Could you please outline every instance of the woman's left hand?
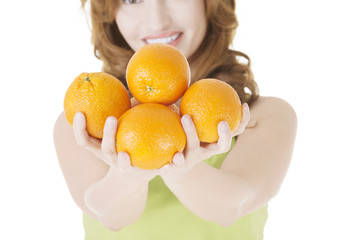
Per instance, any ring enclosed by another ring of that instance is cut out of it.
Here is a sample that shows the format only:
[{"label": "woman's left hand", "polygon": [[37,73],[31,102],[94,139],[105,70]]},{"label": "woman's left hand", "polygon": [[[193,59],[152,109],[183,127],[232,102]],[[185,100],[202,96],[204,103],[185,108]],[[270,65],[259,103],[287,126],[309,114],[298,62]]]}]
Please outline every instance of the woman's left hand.
[{"label": "woman's left hand", "polygon": [[217,143],[203,143],[199,140],[194,123],[189,115],[185,115],[181,118],[181,122],[186,135],[187,143],[184,152],[178,152],[174,155],[172,163],[170,163],[164,166],[161,176],[165,181],[175,181],[179,180],[198,163],[214,155],[224,153],[230,150],[231,147],[232,137],[239,135],[244,131],[250,119],[250,113],[248,105],[245,103],[243,106],[243,112],[241,122],[235,131],[231,132],[230,128],[227,122],[223,121],[218,124],[218,132],[219,138]]}]

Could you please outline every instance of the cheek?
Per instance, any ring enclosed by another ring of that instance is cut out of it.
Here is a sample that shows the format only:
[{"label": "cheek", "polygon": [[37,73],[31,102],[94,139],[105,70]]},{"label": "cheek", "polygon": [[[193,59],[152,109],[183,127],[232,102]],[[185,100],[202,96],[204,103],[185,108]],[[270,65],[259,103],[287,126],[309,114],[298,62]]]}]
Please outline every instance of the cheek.
[{"label": "cheek", "polygon": [[202,33],[206,31],[206,18],[203,6],[201,5],[199,5],[188,10],[187,13],[187,17],[185,18],[182,16],[185,20],[188,28],[193,30],[197,35],[202,35]]},{"label": "cheek", "polygon": [[205,16],[204,16],[196,14],[192,15],[187,15],[189,16],[187,20],[188,22],[188,30],[191,30],[193,35],[194,40],[197,42],[202,41],[205,36],[206,32],[207,25],[206,21]]},{"label": "cheek", "polygon": [[129,17],[128,17],[124,14],[120,15],[119,14],[116,18],[116,22],[119,30],[123,37],[128,41],[132,39],[136,38],[138,30],[138,23],[134,21],[128,21]]},{"label": "cheek", "polygon": [[129,31],[128,30],[128,25],[126,24],[124,24],[124,19],[120,17],[116,17],[116,23],[120,32],[126,40]]}]

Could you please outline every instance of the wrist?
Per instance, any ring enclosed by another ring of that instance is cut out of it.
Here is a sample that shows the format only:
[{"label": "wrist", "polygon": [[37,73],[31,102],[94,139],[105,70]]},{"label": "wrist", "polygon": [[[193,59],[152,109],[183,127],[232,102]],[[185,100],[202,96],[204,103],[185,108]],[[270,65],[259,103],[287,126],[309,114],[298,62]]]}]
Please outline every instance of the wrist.
[{"label": "wrist", "polygon": [[198,171],[201,164],[206,164],[202,162],[199,162],[191,166],[188,165],[182,166],[177,167],[177,168],[170,171],[163,175],[160,175],[165,183],[165,184],[170,185],[179,185],[186,184],[186,183],[189,179],[194,174]]},{"label": "wrist", "polygon": [[136,175],[129,173],[122,172],[116,167],[110,167],[108,174],[105,176],[104,181],[105,179],[104,184],[112,186],[117,189],[121,189],[121,191],[126,192],[133,193],[141,191],[146,191],[148,187],[148,184],[151,179],[142,176]]},{"label": "wrist", "polygon": [[115,205],[133,201],[133,199],[137,199],[146,198],[148,190],[148,182],[139,182],[130,181],[123,176],[119,176],[112,173],[109,169],[109,173],[102,179],[89,186],[86,190],[84,196],[84,201],[86,205],[90,210],[98,215],[105,212],[110,209]]},{"label": "wrist", "polygon": [[96,217],[103,225],[110,229],[120,230],[121,228],[134,222],[141,217],[146,205],[148,190],[148,184],[138,182],[135,184],[130,181],[120,181],[122,180],[119,176],[115,176],[111,174],[107,174],[104,178],[90,186],[86,191],[84,195],[84,202],[86,206]]}]

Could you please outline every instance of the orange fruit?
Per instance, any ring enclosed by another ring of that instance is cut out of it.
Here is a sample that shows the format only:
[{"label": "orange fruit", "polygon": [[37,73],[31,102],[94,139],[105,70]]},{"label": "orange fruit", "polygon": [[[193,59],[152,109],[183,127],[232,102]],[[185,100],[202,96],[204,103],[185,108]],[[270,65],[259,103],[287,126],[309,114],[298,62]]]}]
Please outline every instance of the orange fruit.
[{"label": "orange fruit", "polygon": [[127,110],[131,107],[130,102],[130,98],[124,85],[116,78],[111,75],[101,72],[94,73],[82,73],[77,77],[76,77],[67,90],[64,101],[64,110],[67,121],[73,126],[73,119],[76,112],[83,112],[86,118],[86,128],[89,134],[90,135],[97,138],[102,139],[104,125],[107,117],[112,116],[118,118]]},{"label": "orange fruit", "polygon": [[222,81],[215,79],[203,79],[196,82],[189,87],[182,98],[180,105],[180,110],[181,116],[186,114],[190,115],[195,125],[197,132],[200,141],[210,143],[217,142],[219,137],[217,127],[219,122],[223,121],[227,121],[230,127],[231,131],[234,131],[239,125],[242,115],[242,106],[237,92],[228,84]]},{"label": "orange fruit", "polygon": [[157,169],[172,161],[173,156],[177,152],[182,152],[186,144],[186,136],[181,124],[180,115],[173,111],[168,107],[161,104],[153,103],[146,103],[135,106],[123,114],[119,119],[119,124],[116,139],[116,147],[118,152],[122,151],[126,151],[129,155],[133,166],[144,169]]},{"label": "orange fruit", "polygon": [[132,95],[141,103],[147,103],[151,102],[156,103],[160,103],[166,105],[172,104],[179,100],[189,86],[190,80],[190,68],[187,59],[181,52],[171,45],[159,43],[155,43],[153,44],[148,44],[139,49],[132,57],[127,65],[126,74],[127,84]]}]

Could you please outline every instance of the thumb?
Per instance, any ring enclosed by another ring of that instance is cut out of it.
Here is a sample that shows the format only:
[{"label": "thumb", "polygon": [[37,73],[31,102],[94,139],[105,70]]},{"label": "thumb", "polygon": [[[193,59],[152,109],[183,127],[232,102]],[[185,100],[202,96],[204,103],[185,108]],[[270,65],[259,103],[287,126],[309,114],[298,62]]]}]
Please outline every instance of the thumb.
[{"label": "thumb", "polygon": [[117,161],[117,165],[120,169],[125,170],[132,167],[130,157],[128,153],[124,151],[120,151],[118,154]]}]

